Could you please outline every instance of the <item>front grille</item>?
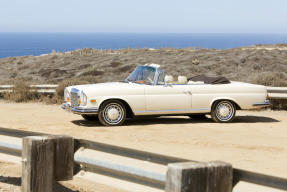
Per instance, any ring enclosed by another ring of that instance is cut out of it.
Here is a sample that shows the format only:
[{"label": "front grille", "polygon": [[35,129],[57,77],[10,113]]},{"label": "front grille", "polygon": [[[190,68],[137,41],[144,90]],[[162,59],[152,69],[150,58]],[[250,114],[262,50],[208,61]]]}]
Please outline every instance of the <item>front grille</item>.
[{"label": "front grille", "polygon": [[79,106],[78,101],[79,97],[78,94],[78,90],[72,90],[71,93],[71,107],[74,107]]}]

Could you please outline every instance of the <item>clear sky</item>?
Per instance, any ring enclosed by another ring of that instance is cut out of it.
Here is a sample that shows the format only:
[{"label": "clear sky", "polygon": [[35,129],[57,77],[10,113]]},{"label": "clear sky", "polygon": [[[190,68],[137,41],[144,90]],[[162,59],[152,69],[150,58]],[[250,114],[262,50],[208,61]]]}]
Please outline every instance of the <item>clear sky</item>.
[{"label": "clear sky", "polygon": [[149,32],[204,33],[287,33],[287,0],[182,0],[80,0],[0,0],[0,32]]}]

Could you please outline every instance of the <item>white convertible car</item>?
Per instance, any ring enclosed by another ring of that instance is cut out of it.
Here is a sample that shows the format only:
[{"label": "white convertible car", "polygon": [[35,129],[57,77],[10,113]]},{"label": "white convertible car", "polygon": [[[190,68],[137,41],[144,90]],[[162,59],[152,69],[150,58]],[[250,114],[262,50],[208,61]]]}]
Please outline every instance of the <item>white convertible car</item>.
[{"label": "white convertible car", "polygon": [[247,109],[269,106],[268,94],[265,86],[251,84],[239,82],[232,82],[224,84],[210,84],[199,81],[188,81],[186,77],[180,76],[177,82],[174,82],[171,76],[166,76],[163,70],[157,64],[151,64],[137,67],[124,81],[118,82],[102,83],[86,85],[81,85],[66,87],[64,93],[65,101],[62,105],[62,109],[68,109],[77,114],[82,115],[85,120],[98,120],[102,125],[113,126],[123,124],[126,118],[131,118],[135,116],[152,115],[156,116],[175,115],[185,115],[194,119],[203,117],[209,113],[215,122],[231,122],[235,116],[236,110]]}]

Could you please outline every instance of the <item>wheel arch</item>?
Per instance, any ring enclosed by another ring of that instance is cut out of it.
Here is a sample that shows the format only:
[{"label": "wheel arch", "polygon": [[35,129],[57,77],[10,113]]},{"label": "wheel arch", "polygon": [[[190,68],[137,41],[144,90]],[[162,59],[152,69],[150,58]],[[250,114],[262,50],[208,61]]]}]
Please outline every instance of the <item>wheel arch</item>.
[{"label": "wheel arch", "polygon": [[217,98],[213,99],[211,103],[210,104],[211,110],[213,106],[213,105],[218,102],[221,101],[228,101],[232,102],[235,106],[236,111],[237,110],[241,110],[242,109],[238,103],[237,101],[236,103],[236,100],[232,98],[228,97],[219,97],[221,98]]},{"label": "wheel arch", "polygon": [[103,104],[109,101],[119,101],[125,106],[127,114],[126,114],[128,118],[132,118],[134,115],[134,113],[132,109],[128,103],[128,102],[121,98],[107,98],[103,100],[102,100],[100,104],[99,105],[99,110]]}]

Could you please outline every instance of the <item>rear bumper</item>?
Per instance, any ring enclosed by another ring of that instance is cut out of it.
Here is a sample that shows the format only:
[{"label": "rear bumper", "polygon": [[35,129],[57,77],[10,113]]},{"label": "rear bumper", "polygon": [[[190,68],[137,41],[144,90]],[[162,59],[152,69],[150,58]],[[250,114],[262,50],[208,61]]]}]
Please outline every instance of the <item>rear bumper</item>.
[{"label": "rear bumper", "polygon": [[71,111],[76,114],[98,114],[98,108],[86,108],[78,106],[79,107],[72,107],[67,103],[63,103],[61,107],[63,107],[61,108],[67,110]]},{"label": "rear bumper", "polygon": [[270,101],[268,100],[263,101],[265,102],[261,102],[255,103],[252,105],[255,107],[267,107],[271,105]]}]

